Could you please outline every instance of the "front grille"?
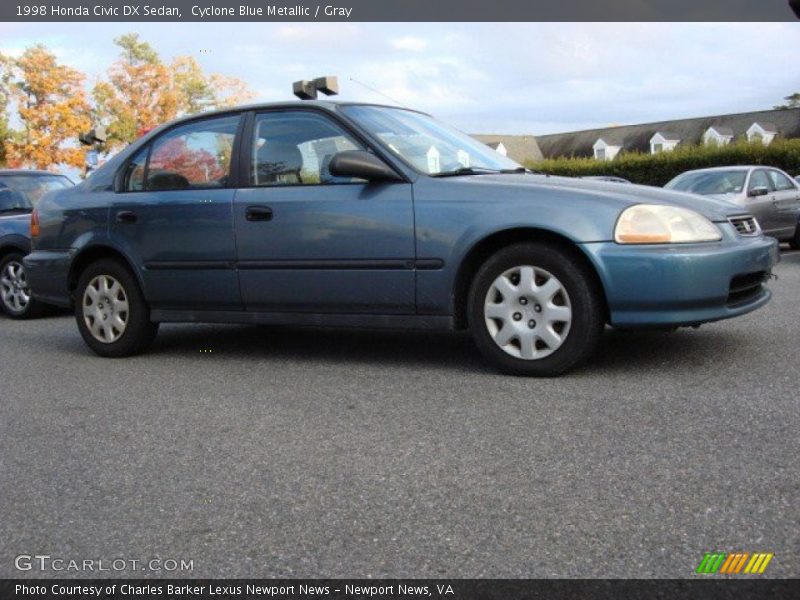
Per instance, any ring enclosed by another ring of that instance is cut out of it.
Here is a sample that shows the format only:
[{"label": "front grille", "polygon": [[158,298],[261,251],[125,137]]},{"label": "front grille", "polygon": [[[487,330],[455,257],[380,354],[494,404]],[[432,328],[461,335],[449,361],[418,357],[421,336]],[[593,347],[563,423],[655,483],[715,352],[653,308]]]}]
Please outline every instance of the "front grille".
[{"label": "front grille", "polygon": [[750,215],[742,215],[742,216],[729,217],[729,221],[734,227],[738,234],[745,236],[752,236],[760,234],[760,228],[755,218]]},{"label": "front grille", "polygon": [[756,297],[761,293],[763,284],[767,278],[767,271],[759,271],[751,273],[734,276],[731,281],[729,291],[727,302],[729,306],[745,303]]}]

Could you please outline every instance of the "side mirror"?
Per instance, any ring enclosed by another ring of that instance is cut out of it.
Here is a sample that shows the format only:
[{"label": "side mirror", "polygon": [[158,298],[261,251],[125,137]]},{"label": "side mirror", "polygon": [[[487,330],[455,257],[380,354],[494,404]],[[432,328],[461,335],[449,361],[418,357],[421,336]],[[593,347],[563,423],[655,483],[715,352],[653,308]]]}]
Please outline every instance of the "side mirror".
[{"label": "side mirror", "polygon": [[748,192],[748,196],[753,197],[763,196],[769,194],[769,189],[764,186],[756,186],[758,187],[751,188]]},{"label": "side mirror", "polygon": [[343,151],[333,155],[328,167],[330,174],[336,177],[360,178],[369,181],[402,181],[401,177],[378,157],[371,153],[359,150]]}]

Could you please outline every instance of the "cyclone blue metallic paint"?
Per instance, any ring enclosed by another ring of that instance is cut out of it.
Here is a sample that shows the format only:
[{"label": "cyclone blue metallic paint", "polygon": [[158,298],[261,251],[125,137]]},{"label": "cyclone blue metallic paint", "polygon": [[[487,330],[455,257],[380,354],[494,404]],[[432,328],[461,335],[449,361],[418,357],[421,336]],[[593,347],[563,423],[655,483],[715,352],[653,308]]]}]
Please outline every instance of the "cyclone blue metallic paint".
[{"label": "cyclone blue metallic paint", "polygon": [[[418,173],[389,152],[331,102],[305,102],[237,109],[244,114],[288,108],[318,111],[346,127],[403,177],[403,182],[249,188],[235,171],[228,189],[129,193],[117,192],[116,177],[128,158],[173,124],[158,129],[119,153],[79,186],[49,196],[39,207],[42,234],[25,262],[34,294],[65,305],[71,303],[71,271],[84,254],[106,248],[122,257],[136,274],[155,316],[168,320],[228,320],[246,322],[283,322],[301,322],[296,314],[342,314],[404,317],[387,321],[404,327],[437,322],[450,327],[463,299],[458,283],[468,276],[469,259],[486,239],[510,232],[569,245],[594,269],[605,296],[610,324],[622,326],[687,325],[735,316],[762,306],[771,296],[765,287],[741,304],[727,302],[732,278],[743,274],[769,271],[777,259],[776,242],[769,238],[739,236],[727,220],[743,210],[723,201],[636,185],[525,174],[507,174],[436,178]],[[623,209],[638,203],[676,204],[699,212],[718,225],[723,234],[722,241],[702,244],[633,246],[613,242],[614,225]],[[244,216],[245,206],[269,204],[276,216],[268,223],[250,223]],[[112,216],[133,207],[141,218],[137,224],[119,223]],[[273,315],[256,319],[252,313]]]}]

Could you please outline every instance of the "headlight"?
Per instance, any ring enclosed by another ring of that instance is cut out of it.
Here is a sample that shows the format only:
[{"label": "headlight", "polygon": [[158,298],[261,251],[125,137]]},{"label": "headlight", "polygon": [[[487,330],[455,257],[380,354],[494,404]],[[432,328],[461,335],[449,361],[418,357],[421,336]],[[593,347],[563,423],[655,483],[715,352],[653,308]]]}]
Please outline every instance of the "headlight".
[{"label": "headlight", "polygon": [[711,221],[694,211],[674,206],[641,204],[627,208],[622,212],[616,224],[614,236],[616,242],[622,244],[646,244],[702,242],[719,241],[722,237],[720,231]]}]

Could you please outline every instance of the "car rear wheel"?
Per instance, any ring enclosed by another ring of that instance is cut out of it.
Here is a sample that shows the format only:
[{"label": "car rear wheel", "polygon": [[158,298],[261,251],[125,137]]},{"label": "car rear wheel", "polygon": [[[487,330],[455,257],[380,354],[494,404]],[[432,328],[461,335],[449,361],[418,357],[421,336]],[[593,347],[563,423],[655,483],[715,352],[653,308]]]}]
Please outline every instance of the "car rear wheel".
[{"label": "car rear wheel", "polygon": [[76,291],[75,314],[78,327],[85,342],[96,354],[106,357],[123,357],[142,352],[153,342],[158,330],[158,324],[150,322],[149,309],[134,277],[125,267],[115,260],[103,259],[92,264],[81,274]]},{"label": "car rear wheel", "polygon": [[0,262],[0,304],[7,315],[15,319],[27,319],[38,315],[41,311],[42,305],[32,298],[31,292],[23,262],[23,254],[17,252],[6,255]]},{"label": "car rear wheel", "polygon": [[586,266],[568,251],[542,243],[525,243],[507,247],[489,258],[478,271],[471,286],[468,303],[469,325],[477,346],[490,362],[504,372],[517,375],[556,376],[575,366],[588,357],[599,342],[604,325],[604,309],[601,296]]}]

